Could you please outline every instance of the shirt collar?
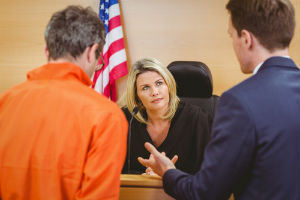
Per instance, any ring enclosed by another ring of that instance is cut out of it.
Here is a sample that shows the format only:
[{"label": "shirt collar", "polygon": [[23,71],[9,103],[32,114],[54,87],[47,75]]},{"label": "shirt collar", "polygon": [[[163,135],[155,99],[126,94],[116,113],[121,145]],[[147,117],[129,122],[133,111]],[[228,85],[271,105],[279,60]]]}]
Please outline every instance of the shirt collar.
[{"label": "shirt collar", "polygon": [[258,64],[253,71],[253,74],[256,74],[258,70],[259,70],[263,63],[264,62],[262,62]]},{"label": "shirt collar", "polygon": [[49,63],[38,68],[32,70],[27,73],[27,79],[29,80],[58,79],[71,79],[78,80],[89,87],[93,83],[87,75],[79,66],[72,63],[66,62],[62,63]]}]

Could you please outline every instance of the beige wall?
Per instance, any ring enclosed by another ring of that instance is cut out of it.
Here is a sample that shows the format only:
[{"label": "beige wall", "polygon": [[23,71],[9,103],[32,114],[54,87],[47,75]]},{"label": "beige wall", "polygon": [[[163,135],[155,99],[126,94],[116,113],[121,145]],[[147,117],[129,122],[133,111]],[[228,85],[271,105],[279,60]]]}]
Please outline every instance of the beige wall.
[{"label": "beige wall", "polygon": [[[231,41],[227,33],[228,14],[225,8],[226,0],[134,0],[120,0],[125,34],[129,65],[135,61],[143,57],[154,57],[158,59],[166,65],[175,60],[196,60],[204,62],[209,66],[213,74],[214,82],[214,94],[220,94],[247,77],[241,73],[233,51],[231,45]],[[70,4],[91,5],[97,12],[98,8],[98,0],[28,0],[24,1],[18,0],[8,1],[4,0],[0,0],[0,78],[0,93],[12,86],[25,80],[27,71],[45,63],[43,33],[46,25],[52,13],[57,10],[61,9]],[[299,16],[300,0],[292,0],[296,10],[296,16],[297,24],[295,36],[292,42],[290,53],[298,66],[300,66],[300,37]],[[126,77],[118,81],[118,87],[119,95],[124,90],[125,86]]]},{"label": "beige wall", "polygon": [[18,0],[0,0],[0,77],[0,92],[2,92],[14,85],[23,81],[26,80],[26,72],[47,62],[44,52],[45,46],[43,34],[47,23],[53,12],[66,7],[66,5],[73,4],[78,4],[86,6],[89,5],[97,9],[98,5],[97,0]]}]

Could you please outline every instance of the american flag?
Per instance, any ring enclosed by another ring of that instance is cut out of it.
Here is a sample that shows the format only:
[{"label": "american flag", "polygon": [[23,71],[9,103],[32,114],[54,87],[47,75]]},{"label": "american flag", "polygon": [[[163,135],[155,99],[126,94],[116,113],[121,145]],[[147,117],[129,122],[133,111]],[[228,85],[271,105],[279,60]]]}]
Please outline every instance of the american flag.
[{"label": "american flag", "polygon": [[104,46],[102,55],[104,59],[105,64],[102,69],[96,72],[93,77],[93,88],[104,95],[109,98],[113,101],[117,101],[116,88],[116,80],[128,74],[126,53],[124,46],[123,34],[121,22],[120,11],[118,0],[100,0],[99,9],[99,16],[102,22],[104,22],[106,31],[106,42]]}]

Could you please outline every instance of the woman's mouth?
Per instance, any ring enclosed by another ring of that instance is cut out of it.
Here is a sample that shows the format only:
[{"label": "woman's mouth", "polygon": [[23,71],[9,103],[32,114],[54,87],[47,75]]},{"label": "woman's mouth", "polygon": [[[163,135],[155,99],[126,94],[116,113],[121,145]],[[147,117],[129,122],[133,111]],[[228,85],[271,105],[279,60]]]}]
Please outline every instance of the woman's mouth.
[{"label": "woman's mouth", "polygon": [[160,102],[163,98],[157,98],[153,100],[152,103],[156,103]]}]

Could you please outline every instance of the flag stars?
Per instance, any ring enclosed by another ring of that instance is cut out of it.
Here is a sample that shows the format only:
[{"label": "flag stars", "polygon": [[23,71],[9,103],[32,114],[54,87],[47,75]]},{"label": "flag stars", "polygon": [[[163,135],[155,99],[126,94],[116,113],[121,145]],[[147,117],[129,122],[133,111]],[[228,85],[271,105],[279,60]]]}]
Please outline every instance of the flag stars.
[{"label": "flag stars", "polygon": [[104,10],[104,4],[103,2],[100,6],[101,7],[99,8]]},{"label": "flag stars", "polygon": [[105,13],[108,14],[109,13],[108,9],[105,9]]}]

